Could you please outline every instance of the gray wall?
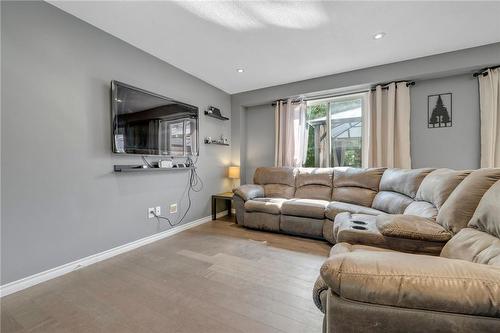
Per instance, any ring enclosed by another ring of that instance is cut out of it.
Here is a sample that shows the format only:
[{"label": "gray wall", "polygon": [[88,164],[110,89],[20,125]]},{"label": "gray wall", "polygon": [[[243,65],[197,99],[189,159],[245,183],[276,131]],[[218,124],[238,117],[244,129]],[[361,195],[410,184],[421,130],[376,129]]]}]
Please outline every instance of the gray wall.
[{"label": "gray wall", "polygon": [[[447,167],[457,169],[472,169],[480,167],[480,118],[478,84],[477,80],[470,75],[461,75],[437,79],[419,81],[411,89],[411,143],[412,167]],[[427,124],[427,96],[431,95],[452,92],[452,111],[453,123],[451,128],[438,128],[428,129]]]},{"label": "gray wall", "polygon": [[[480,162],[480,121],[478,81],[469,74],[461,75],[435,79],[418,81],[416,85],[411,88],[411,144],[412,164],[413,168],[426,167],[445,167],[457,169],[470,169],[479,168]],[[260,166],[271,166],[274,162],[274,109],[270,102],[259,106],[246,107],[244,112],[246,132],[242,161],[245,170],[246,182],[251,182],[256,168]],[[427,99],[428,95],[443,93],[451,92],[453,97],[453,126],[449,128],[442,128],[428,129],[427,124]]]},{"label": "gray wall", "polygon": [[[246,146],[244,140],[247,130],[245,112],[246,107],[270,103],[277,99],[319,92],[339,93],[366,88],[374,84],[402,80],[417,80],[417,89],[420,81],[429,80],[463,74],[471,74],[478,69],[499,64],[500,42],[489,45],[452,52],[400,62],[342,73],[260,89],[231,95],[232,134],[233,147],[231,156],[233,164],[241,164],[242,175],[246,174],[244,162]],[[477,155],[464,157],[471,160]],[[241,182],[244,183],[248,180],[242,178]],[[462,165],[457,161],[457,166]],[[420,165],[419,161],[414,165]]]},{"label": "gray wall", "polygon": [[245,151],[244,162],[246,173],[246,181],[252,182],[254,172],[257,167],[262,166],[274,166],[275,140],[275,126],[274,109],[270,103],[264,105],[251,107],[247,108],[245,112],[246,121],[245,121],[247,129],[244,141],[245,145]]},{"label": "gray wall", "polygon": [[[145,213],[148,207],[160,205],[165,213],[169,204],[179,201],[188,179],[186,172],[130,174],[113,174],[113,164],[141,163],[139,158],[112,155],[110,145],[110,123],[109,90],[111,80],[115,79],[198,106],[201,112],[208,105],[218,106],[228,115],[230,108],[230,95],[137,49],[46,3],[2,2],[1,33],[2,42],[1,161],[1,229],[1,283],[4,284],[59,265],[124,244],[167,229],[163,222],[159,227],[154,219],[148,220]],[[192,195],[194,203],[186,222],[210,215],[210,195],[230,188],[231,184],[225,177],[225,167],[230,161],[230,147],[206,146],[201,144],[198,172],[205,183],[204,191]],[[222,122],[201,116],[200,128],[201,136],[230,135],[230,122]]]}]

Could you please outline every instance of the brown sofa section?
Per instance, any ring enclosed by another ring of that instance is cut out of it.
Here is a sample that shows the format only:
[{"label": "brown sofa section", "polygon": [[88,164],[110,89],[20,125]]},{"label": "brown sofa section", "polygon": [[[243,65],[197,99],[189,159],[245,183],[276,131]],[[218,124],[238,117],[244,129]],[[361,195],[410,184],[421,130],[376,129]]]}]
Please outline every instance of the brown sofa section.
[{"label": "brown sofa section", "polygon": [[[379,215],[396,214],[414,216],[409,223],[423,223],[418,229],[423,230],[430,226],[438,228],[443,225],[436,222],[440,208],[446,209],[447,199],[461,183],[465,179],[469,177],[470,171],[459,171],[448,169],[425,169],[349,168],[285,168],[263,167],[256,170],[254,177],[254,183],[241,186],[235,190],[235,202],[237,222],[244,226],[266,230],[276,231],[303,236],[324,239],[332,243],[347,241],[368,245],[372,244],[403,251],[415,251],[420,248],[422,253],[439,253],[445,242],[425,239],[408,240],[407,234],[413,231],[389,225],[383,234],[378,228],[375,217]],[[364,219],[367,224],[354,226],[350,222],[354,216],[367,215]],[[454,233],[458,231],[444,226],[444,233],[450,231]]]},{"label": "brown sofa section", "polygon": [[[330,257],[321,268],[321,274],[314,286],[313,298],[319,309],[325,313],[324,332],[421,332],[424,327],[426,332],[500,332],[500,180],[490,184],[493,177],[500,169],[474,171],[454,190],[444,199],[445,203],[454,198],[462,201],[463,208],[458,216],[469,218],[465,227],[455,234],[454,225],[434,223],[432,219],[424,218],[427,229],[421,228],[425,223],[411,223],[411,217],[403,215],[380,215],[376,218],[379,233],[393,234],[413,240],[427,239],[430,234],[435,241],[444,241],[445,245],[439,256],[433,256],[399,252],[378,247],[338,243],[331,250]],[[464,187],[472,184],[479,186],[468,190],[474,194],[470,199],[478,204],[473,208],[465,201]],[[346,323],[347,319],[357,318],[362,313],[362,319]],[[454,236],[446,242],[450,234]],[[468,183],[464,181],[472,176]],[[458,206],[458,202],[451,203]]]}]

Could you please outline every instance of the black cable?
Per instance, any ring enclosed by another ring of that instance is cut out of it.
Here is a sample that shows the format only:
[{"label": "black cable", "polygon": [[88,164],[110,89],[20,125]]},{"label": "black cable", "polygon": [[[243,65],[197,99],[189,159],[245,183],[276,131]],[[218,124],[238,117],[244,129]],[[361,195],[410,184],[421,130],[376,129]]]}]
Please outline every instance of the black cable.
[{"label": "black cable", "polygon": [[191,191],[195,192],[199,192],[204,188],[204,184],[201,178],[198,174],[196,170],[196,165],[198,158],[198,156],[194,162],[189,156],[186,161],[190,168],[188,182],[182,196],[180,201],[181,201],[187,189],[188,205],[181,219],[176,222],[177,223],[172,223],[168,218],[158,215],[154,212],[151,213],[156,217],[159,224],[161,219],[166,220],[171,227],[178,225],[182,222],[191,208],[192,204],[191,195]]},{"label": "black cable", "polygon": [[165,217],[158,215],[153,211],[150,212],[155,216],[156,220],[157,218],[158,223],[160,223],[160,219],[162,219],[166,220],[171,227],[174,227],[175,225],[176,224],[172,224],[170,220],[166,217]]},{"label": "black cable", "polygon": [[196,170],[196,166],[198,159],[198,155],[195,161],[192,160],[191,157],[187,157],[187,161],[191,167],[187,185],[186,188],[187,188],[188,206],[182,217],[176,224],[180,224],[183,221],[190,209],[192,204],[191,195],[191,191],[195,192],[199,192],[203,189],[204,185],[202,179],[198,174]]},{"label": "black cable", "polygon": [[153,165],[148,161],[147,160],[145,157],[145,156],[142,155],[141,157],[142,159],[146,164],[149,168],[153,168]]}]

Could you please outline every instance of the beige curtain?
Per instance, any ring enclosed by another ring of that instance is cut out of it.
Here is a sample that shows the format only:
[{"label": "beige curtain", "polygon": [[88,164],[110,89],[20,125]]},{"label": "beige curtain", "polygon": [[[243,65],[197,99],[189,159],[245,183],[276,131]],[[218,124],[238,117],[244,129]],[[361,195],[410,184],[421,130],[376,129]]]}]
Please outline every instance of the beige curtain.
[{"label": "beige curtain", "polygon": [[362,162],[364,167],[386,167],[411,168],[410,145],[410,93],[405,81],[397,83],[391,83],[384,88],[380,85],[376,86],[375,91],[370,91],[369,96],[369,102],[363,118],[363,153]]},{"label": "beige curtain", "polygon": [[483,168],[500,167],[500,83],[499,78],[500,68],[489,69],[486,76],[479,75],[480,104],[481,122],[481,167]]},{"label": "beige curtain", "polygon": [[279,167],[287,166],[292,167],[301,167],[305,161],[307,146],[307,136],[308,132],[306,124],[306,102],[302,101],[298,103],[293,103],[289,99],[286,104],[282,101],[276,102],[275,117],[276,128],[275,149],[275,165]]}]

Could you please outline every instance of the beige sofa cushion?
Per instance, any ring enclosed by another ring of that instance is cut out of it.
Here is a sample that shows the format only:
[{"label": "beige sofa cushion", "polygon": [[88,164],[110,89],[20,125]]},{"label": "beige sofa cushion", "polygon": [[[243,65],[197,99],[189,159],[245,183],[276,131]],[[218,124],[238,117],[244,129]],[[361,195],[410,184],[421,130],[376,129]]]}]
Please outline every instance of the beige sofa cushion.
[{"label": "beige sofa cushion", "polygon": [[325,211],[325,217],[333,221],[338,213],[347,212],[354,214],[363,214],[374,215],[383,214],[384,212],[368,207],[352,204],[341,202],[337,202],[333,201],[328,204]]},{"label": "beige sofa cushion", "polygon": [[296,189],[294,197],[297,198],[311,199],[326,200],[330,200],[333,180],[333,168],[299,168],[296,178]]},{"label": "beige sofa cushion", "polygon": [[447,241],[452,237],[451,233],[446,230],[432,219],[409,215],[388,215],[384,214],[376,217],[376,224],[381,234],[387,237],[395,237],[408,239],[419,240],[443,242]]},{"label": "beige sofa cushion", "polygon": [[282,214],[287,215],[307,217],[320,219],[324,219],[325,215],[325,210],[329,202],[324,200],[304,199],[291,199],[283,202],[281,209]]},{"label": "beige sofa cushion", "polygon": [[296,169],[290,168],[266,167],[260,167],[255,171],[254,178],[254,183],[258,185],[262,185],[264,189],[264,196],[270,198],[293,198],[295,191],[295,181]]},{"label": "beige sofa cushion", "polygon": [[377,192],[382,175],[386,168],[372,168],[368,169],[350,168],[334,168],[334,185],[332,193],[332,201],[338,201],[370,207]]},{"label": "beige sofa cushion", "polygon": [[361,188],[355,187],[334,187],[332,191],[332,201],[339,201],[363,206],[367,207],[371,207],[372,204],[377,192],[370,189]]},{"label": "beige sofa cushion", "polygon": [[426,201],[435,205],[439,209],[444,203],[455,188],[472,172],[468,170],[462,171],[458,171],[450,169],[442,168],[433,171],[424,178],[419,188],[415,199],[421,201]]},{"label": "beige sofa cushion", "polygon": [[433,169],[426,168],[418,169],[404,169],[392,168],[386,170],[383,175],[380,182],[380,191],[389,191],[398,193],[403,194],[411,198],[415,198],[419,187],[423,180],[427,175],[433,171]]},{"label": "beige sofa cushion", "polygon": [[403,169],[394,168],[385,170],[380,182],[380,190],[375,197],[371,207],[385,212],[391,214],[403,214],[406,208],[413,202],[419,187],[423,179],[434,169]]},{"label": "beige sofa cushion", "polygon": [[398,307],[483,316],[500,317],[500,268],[496,267],[475,264],[464,261],[423,255],[418,255],[395,252],[380,252],[364,251],[339,254],[331,257],[323,265],[321,269],[321,276],[333,293],[345,299],[362,302]]},{"label": "beige sofa cushion", "polygon": [[470,220],[467,227],[475,228],[481,231],[483,231],[500,239],[500,181],[498,181],[492,185],[488,191],[484,195],[480,201],[471,220]]},{"label": "beige sofa cushion", "polygon": [[321,185],[325,186],[332,187],[333,177],[333,168],[298,168],[296,176],[296,186],[297,188],[309,185]]},{"label": "beige sofa cushion", "polygon": [[415,201],[406,195],[395,192],[387,191],[382,191],[377,194],[374,199],[372,204],[372,208],[391,214],[403,214],[407,207]]},{"label": "beige sofa cushion", "polygon": [[441,255],[443,257],[464,260],[480,264],[484,264],[498,266],[500,267],[500,239],[481,231],[470,228],[464,228],[459,232],[449,241],[446,244],[442,250]]},{"label": "beige sofa cushion", "polygon": [[334,187],[356,187],[370,189],[374,191],[378,191],[381,178],[387,168],[334,168]]},{"label": "beige sofa cushion", "polygon": [[244,207],[245,207],[245,211],[250,212],[260,212],[277,215],[281,214],[281,210],[282,204],[288,199],[278,198],[256,198],[251,200],[246,201]]},{"label": "beige sofa cushion", "polygon": [[461,182],[450,195],[439,211],[437,218],[437,222],[450,231],[456,233],[466,226],[471,219],[481,199],[487,190],[496,182],[500,179],[500,168],[495,169],[481,169],[474,171]]},{"label": "beige sofa cushion", "polygon": [[426,201],[415,201],[408,205],[404,211],[405,216],[406,215],[411,215],[418,216],[431,219],[436,220],[436,219],[438,212],[437,208],[432,204]]},{"label": "beige sofa cushion", "polygon": [[254,183],[259,185],[272,184],[278,184],[287,185],[293,187],[295,186],[295,180],[296,170],[292,168],[280,167],[260,167],[256,169],[254,176]]}]

